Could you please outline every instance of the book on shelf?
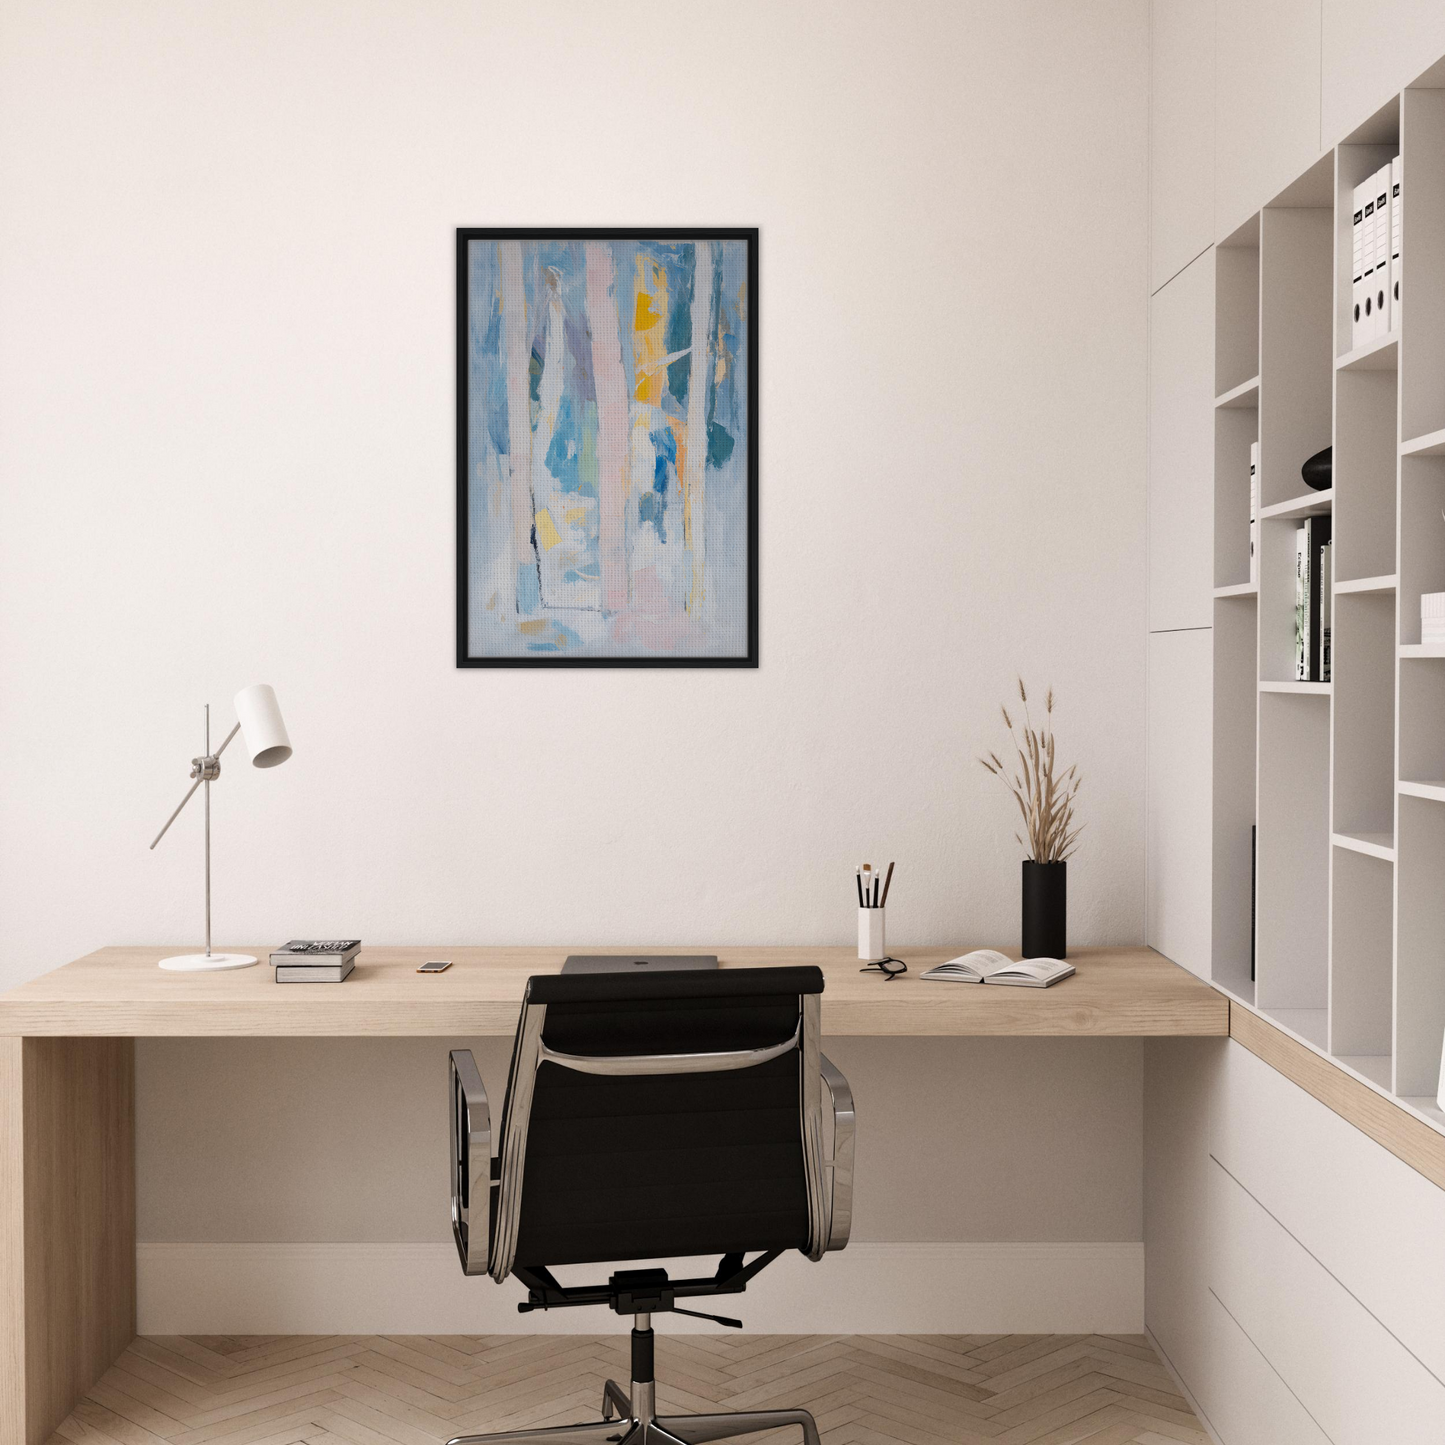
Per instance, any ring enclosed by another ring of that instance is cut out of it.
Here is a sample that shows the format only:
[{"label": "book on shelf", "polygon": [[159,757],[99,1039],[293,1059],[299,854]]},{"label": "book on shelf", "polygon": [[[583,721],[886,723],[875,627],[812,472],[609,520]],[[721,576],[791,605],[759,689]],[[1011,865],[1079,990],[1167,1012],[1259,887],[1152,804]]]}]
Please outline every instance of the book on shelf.
[{"label": "book on shelf", "polygon": [[1320,646],[1319,651],[1319,681],[1331,682],[1332,674],[1332,540],[1326,539],[1320,550],[1318,601]]},{"label": "book on shelf", "polygon": [[1296,530],[1295,623],[1295,678],[1299,681],[1329,681],[1324,671],[1324,624],[1330,609],[1323,607],[1324,589],[1322,553],[1331,536],[1331,518],[1327,515],[1308,517]]},{"label": "book on shelf", "polygon": [[1071,964],[1059,959],[1043,957],[1016,961],[995,950],[982,949],[973,951],[938,965],[920,975],[924,980],[991,984],[1040,988],[1047,987],[1073,974],[1075,970]]},{"label": "book on shelf", "polygon": [[1308,634],[1308,551],[1306,528],[1302,525],[1296,529],[1295,542],[1294,637],[1294,676],[1297,681],[1308,680],[1309,639]]},{"label": "book on shelf", "polygon": [[1251,585],[1258,585],[1258,522],[1259,500],[1258,455],[1258,440],[1250,444],[1249,479],[1250,493],[1249,528],[1249,581]]},{"label": "book on shelf", "polygon": [[277,965],[274,970],[274,981],[278,983],[338,983],[344,981],[355,968],[354,956],[341,963],[323,963],[285,964]]}]

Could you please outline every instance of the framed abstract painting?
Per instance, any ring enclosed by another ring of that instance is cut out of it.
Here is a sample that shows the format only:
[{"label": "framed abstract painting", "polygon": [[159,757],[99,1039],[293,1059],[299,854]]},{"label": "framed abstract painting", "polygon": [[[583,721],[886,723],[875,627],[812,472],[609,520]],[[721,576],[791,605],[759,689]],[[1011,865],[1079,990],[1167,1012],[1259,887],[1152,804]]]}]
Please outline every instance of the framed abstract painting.
[{"label": "framed abstract painting", "polygon": [[457,242],[457,666],[758,666],[758,233],[756,229],[458,229]]}]

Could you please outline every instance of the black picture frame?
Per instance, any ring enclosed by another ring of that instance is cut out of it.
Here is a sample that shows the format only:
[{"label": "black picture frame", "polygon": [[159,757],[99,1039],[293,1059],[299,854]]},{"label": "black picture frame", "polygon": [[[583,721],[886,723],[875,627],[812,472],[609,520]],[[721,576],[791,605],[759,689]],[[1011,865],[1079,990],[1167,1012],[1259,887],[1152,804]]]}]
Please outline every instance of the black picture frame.
[{"label": "black picture frame", "polygon": [[[759,258],[759,229],[755,227],[631,227],[609,228],[534,227],[458,227],[456,233],[456,556],[456,664],[458,668],[536,667],[757,668],[759,664]],[[470,325],[469,245],[476,240],[511,241],[728,241],[745,243],[748,307],[746,408],[747,655],[725,656],[571,656],[564,653],[538,653],[526,656],[473,656],[469,649],[469,385]]]}]

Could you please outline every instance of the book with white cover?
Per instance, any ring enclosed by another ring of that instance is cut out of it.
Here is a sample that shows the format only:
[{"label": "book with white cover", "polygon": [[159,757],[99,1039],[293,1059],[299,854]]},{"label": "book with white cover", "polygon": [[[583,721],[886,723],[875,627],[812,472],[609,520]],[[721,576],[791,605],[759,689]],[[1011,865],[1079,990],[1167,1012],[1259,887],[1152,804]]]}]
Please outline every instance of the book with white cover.
[{"label": "book with white cover", "polygon": [[1310,674],[1309,663],[1310,651],[1309,628],[1309,554],[1306,528],[1302,525],[1296,529],[1295,565],[1294,668],[1295,680],[1308,681]]},{"label": "book with white cover", "polygon": [[1402,222],[1402,157],[1396,156],[1391,163],[1391,256],[1390,267],[1391,283],[1390,306],[1390,330],[1398,330],[1400,323],[1400,297]]},{"label": "book with white cover", "polygon": [[1369,182],[1363,182],[1353,188],[1352,235],[1352,286],[1351,293],[1352,315],[1351,350],[1359,346],[1364,342],[1364,291],[1365,243],[1364,210]]},{"label": "book with white cover", "polygon": [[973,951],[938,965],[920,975],[921,979],[930,980],[993,984],[1044,988],[1074,974],[1073,965],[1059,959],[1043,957],[1016,961],[995,950],[982,949]]}]

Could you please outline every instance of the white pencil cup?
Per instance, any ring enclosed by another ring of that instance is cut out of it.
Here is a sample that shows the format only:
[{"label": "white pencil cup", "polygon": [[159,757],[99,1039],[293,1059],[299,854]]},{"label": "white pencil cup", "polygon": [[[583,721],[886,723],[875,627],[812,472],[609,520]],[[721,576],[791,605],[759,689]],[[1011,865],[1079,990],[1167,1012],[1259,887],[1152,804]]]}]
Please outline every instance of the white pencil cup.
[{"label": "white pencil cup", "polygon": [[873,908],[858,908],[858,958],[868,962],[877,961],[887,957],[885,938],[885,909],[881,907]]}]

